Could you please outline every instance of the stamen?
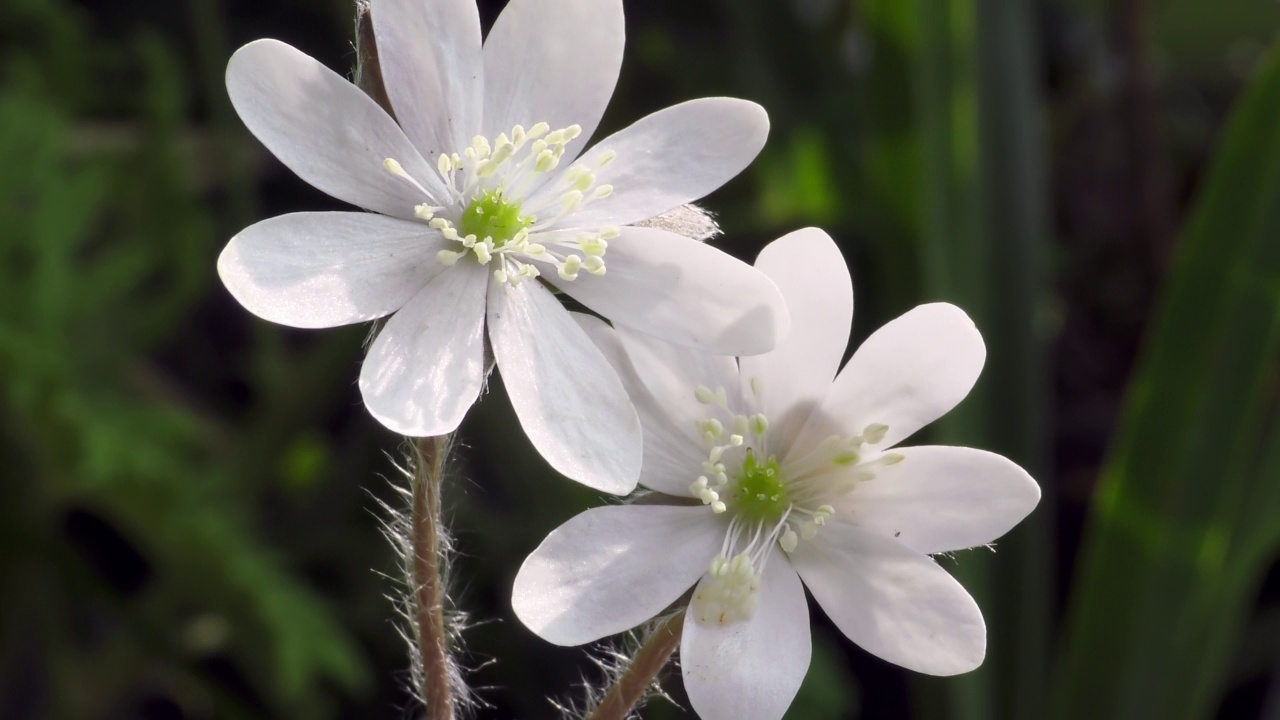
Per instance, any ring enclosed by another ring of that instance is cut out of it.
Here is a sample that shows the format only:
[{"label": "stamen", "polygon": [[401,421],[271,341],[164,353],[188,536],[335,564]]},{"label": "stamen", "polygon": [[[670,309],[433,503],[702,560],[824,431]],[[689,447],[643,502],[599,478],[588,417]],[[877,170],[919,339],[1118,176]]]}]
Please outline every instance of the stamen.
[{"label": "stamen", "polygon": [[863,440],[868,444],[877,444],[883,440],[888,430],[888,426],[880,423],[874,423],[867,426],[862,433]]},{"label": "stamen", "polygon": [[392,158],[386,158],[384,161],[384,168],[387,172],[396,177],[409,183],[424,195],[430,197],[431,195],[420,183],[409,175],[398,161]]},{"label": "stamen", "polygon": [[756,572],[746,552],[736,555],[731,562],[722,554],[711,560],[708,571],[708,579],[702,583],[694,596],[692,606],[697,620],[705,624],[725,625],[750,618],[756,607],[756,595],[760,585],[761,574]]}]

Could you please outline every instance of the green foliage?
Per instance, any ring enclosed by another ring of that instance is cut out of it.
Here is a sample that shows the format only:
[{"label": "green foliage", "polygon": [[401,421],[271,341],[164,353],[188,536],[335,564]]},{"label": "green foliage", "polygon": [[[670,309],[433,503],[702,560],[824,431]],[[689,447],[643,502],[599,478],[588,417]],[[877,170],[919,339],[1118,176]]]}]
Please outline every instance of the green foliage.
[{"label": "green foliage", "polygon": [[1280,433],[1276,370],[1280,365],[1280,174],[1280,51],[1273,48],[1238,105],[1186,229],[1128,399],[1128,406],[1093,506],[1091,526],[1064,646],[1064,661],[1051,711],[1058,718],[1207,717],[1217,701],[1253,594],[1277,550],[1280,533]]},{"label": "green foliage", "polygon": [[[50,628],[39,639],[58,685],[49,716],[94,716],[123,705],[154,675],[160,657],[173,683],[201,685],[219,716],[244,717],[247,705],[195,670],[204,657],[227,653],[243,667],[254,693],[285,714],[324,718],[334,712],[332,689],[358,694],[370,681],[362,657],[328,606],[257,539],[249,517],[253,496],[237,493],[224,458],[237,452],[227,427],[182,395],[154,359],[212,286],[212,253],[218,244],[210,211],[200,199],[179,63],[171,49],[154,34],[135,37],[127,66],[140,77],[132,123],[103,123],[83,111],[105,100],[91,88],[98,48],[74,14],[56,4],[29,0],[6,11],[14,23],[50,40],[46,45],[11,49],[2,68],[9,81],[0,92],[0,221],[0,423],[6,429],[5,466],[29,470],[6,478],[5,492],[22,503],[10,505],[4,521],[12,533],[26,534],[29,545],[12,549],[14,572],[28,582],[0,585],[0,601],[32,627]],[[87,564],[83,581],[69,586],[39,570],[41,553],[76,554],[79,549],[56,529],[76,512],[98,517],[138,553],[147,570],[121,589],[96,562]],[[108,640],[90,643],[58,627],[60,618],[97,606],[107,607]],[[33,606],[23,596],[46,599]],[[173,628],[191,629],[174,638]]]}]

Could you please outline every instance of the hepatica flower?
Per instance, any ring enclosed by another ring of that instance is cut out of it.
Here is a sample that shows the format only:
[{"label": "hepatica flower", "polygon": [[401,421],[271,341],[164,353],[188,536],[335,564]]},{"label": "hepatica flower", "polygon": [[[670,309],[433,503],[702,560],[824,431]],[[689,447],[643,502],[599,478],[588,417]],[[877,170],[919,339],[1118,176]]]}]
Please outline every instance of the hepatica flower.
[{"label": "hepatica flower", "polygon": [[516,615],[536,633],[557,645],[581,644],[634,627],[660,613],[691,588],[679,657],[693,709],[709,720],[782,718],[808,669],[812,643],[804,585],[842,633],[866,650],[888,661],[928,674],[947,675],[975,669],[985,656],[985,627],[979,609],[963,588],[928,556],[990,543],[1028,514],[1039,501],[1039,487],[1022,469],[999,455],[958,447],[896,445],[953,407],[971,390],[985,359],[984,344],[969,317],[950,304],[919,306],[871,335],[837,375],[852,320],[852,285],[838,250],[825,233],[809,228],[767,246],[755,264],[781,288],[794,318],[791,335],[771,353],[736,361],[675,346],[582,318],[630,388],[645,432],[641,483],[657,492],[641,503],[590,509],[561,526],[526,560],[515,581],[513,601]]},{"label": "hepatica flower", "polygon": [[282,163],[319,190],[371,212],[294,213],[254,224],[233,238],[218,261],[219,274],[230,291],[249,311],[274,322],[305,328],[331,327],[391,316],[369,349],[358,383],[367,407],[386,426],[407,436],[451,433],[480,393],[486,373],[486,335],[523,428],[551,465],[572,478],[614,493],[633,488],[641,457],[638,419],[615,372],[549,289],[560,290],[618,324],[711,352],[749,354],[770,350],[789,323],[779,291],[762,274],[705,244],[636,224],[703,196],[741,171],[761,149],[769,125],[761,107],[745,101],[717,97],[688,102],[657,112],[581,152],[602,114],[618,77],[623,45],[621,0],[511,0],[483,44],[474,0],[372,0],[371,17],[394,119],[357,88],[293,47],[268,39],[248,44],[234,54],[227,70],[228,94],[244,123]]}]

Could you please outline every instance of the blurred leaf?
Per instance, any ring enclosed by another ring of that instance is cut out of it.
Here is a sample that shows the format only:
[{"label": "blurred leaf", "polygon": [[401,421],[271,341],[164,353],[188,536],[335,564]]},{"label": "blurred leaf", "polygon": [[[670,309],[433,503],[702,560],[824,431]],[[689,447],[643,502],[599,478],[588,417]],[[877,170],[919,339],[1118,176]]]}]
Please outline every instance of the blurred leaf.
[{"label": "blurred leaf", "polygon": [[794,701],[784,717],[787,720],[841,720],[856,717],[860,693],[857,682],[848,670],[842,653],[837,644],[844,641],[841,637],[815,633],[813,640],[813,655],[809,669]]},{"label": "blurred leaf", "polygon": [[[42,637],[49,657],[45,672],[56,697],[75,687],[74,698],[50,700],[60,710],[75,706],[75,716],[94,717],[153,684],[146,657],[181,670],[214,653],[229,656],[254,692],[280,716],[333,717],[336,692],[359,695],[371,682],[362,653],[319,595],[268,550],[254,526],[256,496],[238,494],[230,477],[236,455],[231,432],[187,398],[154,357],[186,321],[212,280],[213,222],[197,191],[177,56],[158,36],[143,34],[130,44],[138,80],[133,99],[142,106],[121,132],[138,142],[100,145],[93,121],[69,114],[67,105],[34,84],[0,89],[0,167],[22,171],[0,173],[0,412],[24,436],[12,446],[31,457],[5,459],[5,464],[38,468],[40,473],[15,478],[35,500],[30,522],[43,543],[20,548],[17,563],[51,565],[45,547],[69,542],[59,534],[59,519],[73,508],[97,519],[148,564],[147,579],[123,591],[100,579],[112,569],[90,556],[94,579],[71,592],[47,589],[68,603],[27,604],[8,596],[31,590],[0,586],[1,603],[49,615],[37,622],[55,626],[91,607],[109,642],[85,642],[73,632]],[[213,618],[226,633],[200,633],[201,642],[187,646],[173,629],[187,626],[193,618]],[[199,696],[221,696],[215,677],[197,676],[208,685]],[[86,54],[63,60],[93,74]],[[6,75],[26,62],[20,54],[7,57]],[[239,717],[233,698],[215,714]],[[298,464],[293,467],[315,475],[315,459]],[[128,603],[118,603],[118,592],[129,592]]]},{"label": "blurred leaf", "polygon": [[1180,244],[1178,255],[1129,392],[1128,404],[1095,501],[1070,613],[1052,713],[1056,718],[1202,718],[1212,716],[1247,609],[1280,538],[1280,426],[1277,422],[1277,378],[1280,362],[1280,180],[1280,51],[1273,48],[1235,111]]},{"label": "blurred leaf", "polygon": [[[915,194],[920,205],[921,257],[926,299],[954,301],[971,315],[988,345],[987,366],[969,398],[932,428],[934,441],[978,447],[1008,456],[1046,484],[1042,448],[1047,380],[1043,355],[1044,334],[1037,315],[1045,300],[1043,251],[1048,232],[1039,99],[1033,71],[1033,19],[1025,4],[971,0],[940,4],[923,0],[913,4],[921,38],[915,69],[918,132],[923,169]],[[915,683],[922,692],[944,692],[947,700],[927,699],[932,716],[977,720],[996,718],[1037,718],[1043,711],[1044,664],[1050,623],[1048,534],[1043,509],[997,543],[1000,553],[970,552],[960,555],[954,572],[979,603],[988,619],[988,656],[982,668],[942,684],[925,681]]]},{"label": "blurred leaf", "polygon": [[809,224],[826,224],[836,219],[840,213],[838,197],[830,165],[831,150],[820,132],[810,128],[795,131],[789,138],[789,152],[768,155],[765,159],[773,166],[757,170],[761,191],[760,212],[762,221],[772,226],[782,226],[797,221]]}]

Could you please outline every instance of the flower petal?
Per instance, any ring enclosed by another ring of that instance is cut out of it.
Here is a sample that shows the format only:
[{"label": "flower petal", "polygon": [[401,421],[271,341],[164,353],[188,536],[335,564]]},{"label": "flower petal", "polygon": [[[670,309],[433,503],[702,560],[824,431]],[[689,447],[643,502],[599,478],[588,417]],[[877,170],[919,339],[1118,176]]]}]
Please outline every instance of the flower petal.
[{"label": "flower petal", "polygon": [[582,271],[574,281],[560,281],[553,272],[544,273],[558,288],[620,326],[624,326],[707,353],[726,355],[758,354],[772,349],[790,328],[790,317],[781,293],[767,276],[716,248],[662,230],[627,227],[609,245],[605,260],[608,272],[600,277]]},{"label": "flower petal", "polygon": [[946,413],[968,394],[978,377],[985,360],[985,345],[971,319],[960,309],[945,302],[918,306],[874,332],[858,349],[836,379],[821,406],[810,417],[791,452],[803,452],[831,435],[851,436],[861,434],[870,424],[885,424],[889,429],[877,448],[891,447]]},{"label": "flower petal", "polygon": [[[769,123],[764,109],[752,102],[730,98],[705,98],[682,103],[651,114],[596,144],[575,163],[594,171],[599,185],[610,184],[614,189],[612,196],[592,203],[566,217],[565,228],[593,228],[609,224],[621,226],[648,219],[711,193],[742,171],[760,153],[768,133]],[[555,189],[548,185],[530,199],[531,208],[555,201],[548,195]],[[599,167],[606,152],[616,153],[616,159],[603,168]]]},{"label": "flower petal", "polygon": [[841,523],[828,523],[811,542],[803,542],[791,555],[792,563],[816,600],[840,631],[863,649],[887,661],[915,671],[933,675],[951,675],[970,671],[982,663],[986,644],[985,625],[977,605],[961,585],[931,559],[894,540]]},{"label": "flower petal", "polygon": [[479,394],[485,376],[483,334],[485,295],[488,275],[481,267],[460,265],[439,274],[389,320],[372,345],[361,370],[359,386],[368,411],[385,426],[402,435],[418,437],[442,435],[454,431]]},{"label": "flower petal", "polygon": [[740,358],[744,382],[758,376],[762,382],[761,410],[770,420],[769,440],[772,447],[790,448],[807,418],[825,397],[838,370],[848,343],[853,313],[853,291],[850,275],[839,248],[825,232],[814,227],[793,232],[769,244],[758,257],[754,266],[775,282],[786,301],[792,320],[791,331],[775,350],[762,355]]},{"label": "flower petal", "polygon": [[[696,397],[697,386],[703,385],[710,389],[725,388],[729,407],[740,412],[743,404],[739,389],[738,369],[735,360],[730,356],[712,355],[669,343],[624,327],[614,329],[637,375],[651,394],[656,404],[665,409],[678,428],[696,429],[696,423],[708,419],[708,410]],[[700,447],[702,443],[701,437],[693,436]],[[699,467],[705,458],[701,458],[695,467]]]},{"label": "flower petal", "polygon": [[624,495],[635,488],[643,455],[640,422],[616,372],[553,294],[535,280],[515,286],[494,282],[489,291],[489,332],[493,350],[514,409],[528,438],[552,467],[569,478],[604,492]]},{"label": "flower petal", "polygon": [[694,709],[703,720],[776,720],[782,717],[800,688],[811,659],[811,636],[806,598],[797,574],[780,550],[775,549],[765,568],[758,592],[756,611],[748,620],[724,625],[703,622],[696,618],[692,606],[685,619],[681,650],[681,667],[686,690]]},{"label": "flower petal", "polygon": [[462,152],[481,129],[483,73],[479,16],[474,0],[372,0],[371,11],[381,69],[387,93],[401,126],[422,154],[433,159],[440,153]]},{"label": "flower petal", "polygon": [[703,507],[648,505],[602,506],[579,514],[552,532],[522,565],[514,582],[512,604],[518,618],[537,635],[557,645],[579,645],[630,629],[656,616],[698,580],[719,548],[725,529],[715,516]]},{"label": "flower petal", "polygon": [[437,232],[422,225],[373,214],[328,212],[288,214],[258,222],[233,237],[218,259],[218,272],[229,292],[249,311],[270,321],[294,327],[309,328],[331,327],[380,318],[399,309],[443,268],[433,257],[444,241]]},{"label": "flower petal", "polygon": [[579,313],[573,313],[575,319],[601,351],[618,374],[636,410],[641,424],[643,439],[643,454],[639,484],[672,496],[692,497],[689,488],[708,452],[698,437],[692,420],[684,419],[678,420],[655,398],[641,379],[626,352],[615,330],[596,317]]},{"label": "flower petal", "polygon": [[541,120],[556,129],[578,124],[583,133],[572,146],[582,148],[596,128],[617,83],[624,47],[624,24],[622,0],[511,0],[498,18],[484,43],[484,134],[490,139],[518,124],[528,128]]},{"label": "flower petal", "polygon": [[896,540],[919,553],[930,554],[984,545],[1002,536],[1030,513],[1040,500],[1040,489],[1033,479],[1015,463],[997,454],[963,447],[922,446],[896,449],[904,458],[900,463],[878,468],[873,481],[858,484],[854,491],[836,502],[836,519]]},{"label": "flower petal", "polygon": [[[302,179],[330,196],[372,211],[403,218],[413,218],[414,206],[443,196],[443,185],[429,183],[435,176],[391,117],[363,92],[309,56],[277,40],[259,40],[241,47],[229,61],[225,79],[231,102],[245,125],[279,160]],[[386,158],[396,158],[408,173],[424,184],[433,197],[424,197],[421,192],[386,171],[383,164]]]}]

